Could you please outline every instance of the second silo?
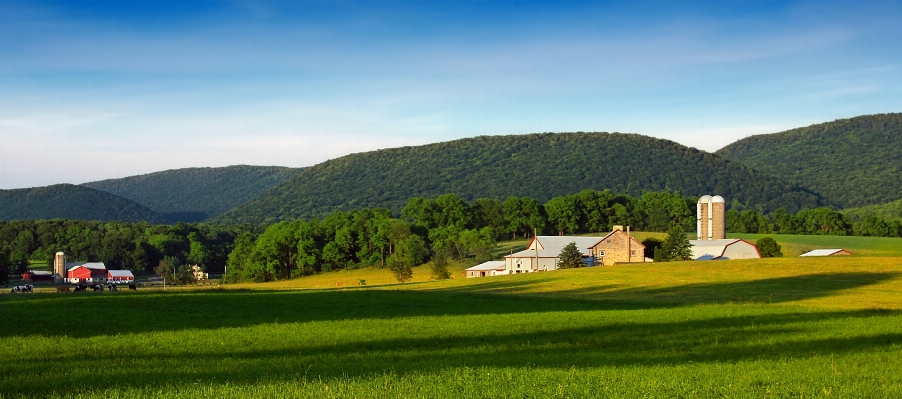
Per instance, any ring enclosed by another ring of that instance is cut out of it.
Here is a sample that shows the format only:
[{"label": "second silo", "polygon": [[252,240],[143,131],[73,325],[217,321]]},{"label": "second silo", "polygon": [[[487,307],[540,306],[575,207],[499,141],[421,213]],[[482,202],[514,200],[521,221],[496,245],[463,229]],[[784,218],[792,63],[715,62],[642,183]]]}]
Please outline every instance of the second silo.
[{"label": "second silo", "polygon": [[718,195],[713,196],[705,195],[698,199],[697,208],[697,235],[699,240],[712,240],[725,239],[725,202],[724,198]]}]

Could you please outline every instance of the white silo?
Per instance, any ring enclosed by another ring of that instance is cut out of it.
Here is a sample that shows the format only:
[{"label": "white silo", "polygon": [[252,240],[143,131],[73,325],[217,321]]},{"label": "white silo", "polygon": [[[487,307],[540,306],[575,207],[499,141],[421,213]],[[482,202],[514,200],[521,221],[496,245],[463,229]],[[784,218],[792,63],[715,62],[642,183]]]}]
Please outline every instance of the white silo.
[{"label": "white silo", "polygon": [[711,201],[711,223],[710,234],[713,240],[721,239],[725,239],[725,202],[724,198],[716,194]]},{"label": "white silo", "polygon": [[724,198],[718,195],[713,196],[705,195],[699,198],[697,205],[697,236],[699,240],[716,240],[725,238],[725,202]]},{"label": "white silo", "polygon": [[57,252],[54,257],[54,280],[58,283],[64,282],[67,277],[66,272],[66,256],[64,252]]}]

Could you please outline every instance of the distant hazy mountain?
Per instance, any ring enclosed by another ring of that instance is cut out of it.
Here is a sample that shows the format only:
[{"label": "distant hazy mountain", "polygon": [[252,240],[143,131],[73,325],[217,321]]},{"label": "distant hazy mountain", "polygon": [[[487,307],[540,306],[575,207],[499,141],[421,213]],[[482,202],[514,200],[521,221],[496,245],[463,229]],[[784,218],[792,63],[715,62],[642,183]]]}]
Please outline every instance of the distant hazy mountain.
[{"label": "distant hazy mountain", "polygon": [[68,184],[60,184],[45,187],[5,190],[0,190],[0,220],[34,220],[59,218],[110,221],[114,220],[131,222],[144,221],[151,223],[162,223],[166,220],[157,213],[131,200],[91,188]]},{"label": "distant hazy mountain", "polygon": [[843,207],[851,207],[891,202],[902,198],[902,113],[894,113],[855,117],[772,134],[757,135],[740,140],[717,151],[718,155],[780,178],[785,179],[817,192]]},{"label": "distant hazy mountain", "polygon": [[83,186],[105,191],[137,202],[161,214],[171,223],[176,221],[197,222],[220,214],[248,200],[298,173],[303,169],[271,166],[256,166],[238,165],[234,166],[213,168],[187,168],[170,170],[135,176],[85,183]]},{"label": "distant hazy mountain", "polygon": [[817,195],[773,177],[759,173],[710,153],[686,147],[671,141],[632,134],[606,133],[545,133],[513,136],[484,136],[422,146],[397,148],[350,155],[325,162],[312,167],[217,218],[212,222],[266,222],[323,215],[333,211],[369,207],[387,207],[397,213],[411,197],[454,193],[470,201],[479,197],[504,198],[511,196],[529,196],[543,202],[557,195],[575,193],[584,189],[606,189],[638,196],[645,191],[673,190],[688,196],[719,194],[731,201],[739,201],[751,207],[766,210],[784,207],[791,211],[824,203]]}]

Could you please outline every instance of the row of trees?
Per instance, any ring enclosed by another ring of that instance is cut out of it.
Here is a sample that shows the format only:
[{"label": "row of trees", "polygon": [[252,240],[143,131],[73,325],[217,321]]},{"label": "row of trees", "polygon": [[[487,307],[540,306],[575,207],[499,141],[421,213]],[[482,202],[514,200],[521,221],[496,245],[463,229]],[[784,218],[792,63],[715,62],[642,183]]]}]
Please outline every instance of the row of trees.
[{"label": "row of trees", "polygon": [[740,212],[731,210],[726,213],[726,227],[728,232],[737,233],[742,233],[832,235],[846,236],[850,235],[892,237],[902,237],[902,221],[879,218],[874,215],[868,215],[859,223],[853,223],[842,213],[825,207],[810,209],[804,209],[795,214],[788,213],[782,207],[769,215],[764,215],[757,212],[748,210]]},{"label": "row of trees", "polygon": [[[402,281],[411,278],[411,268],[433,258],[438,265],[444,265],[449,258],[463,259],[473,257],[479,260],[489,260],[496,241],[489,228],[466,228],[470,225],[441,222],[441,226],[395,218],[387,209],[363,209],[351,212],[335,212],[322,219],[313,219],[306,221],[281,222],[270,226],[256,238],[250,231],[237,237],[234,249],[229,256],[227,280],[231,282],[246,281],[267,281],[292,278],[313,273],[372,266],[387,267]],[[443,267],[432,272],[436,278],[448,278],[447,269]],[[449,217],[454,210],[448,207]]]},{"label": "row of trees", "polygon": [[255,227],[246,225],[223,226],[197,225],[182,223],[171,225],[152,225],[144,223],[108,222],[54,219],[31,221],[0,221],[0,250],[11,264],[10,272],[21,273],[27,268],[30,260],[52,263],[54,254],[58,251],[64,251],[70,261],[102,261],[111,269],[127,269],[139,272],[153,272],[165,258],[172,265],[197,264],[214,272],[223,270],[237,236],[244,232],[253,232]]},{"label": "row of trees", "polygon": [[[168,226],[137,223],[67,220],[19,221],[0,221],[0,249],[11,272],[23,272],[30,260],[51,261],[54,252],[65,251],[71,260],[104,261],[110,268],[151,271],[174,278],[187,274],[187,264],[197,264],[212,272],[228,270],[227,281],[270,281],[341,269],[374,266],[390,268],[401,281],[410,278],[409,269],[432,259],[436,278],[447,277],[446,263],[451,259],[489,260],[498,240],[542,234],[577,234],[610,231],[613,225],[629,225],[638,231],[695,231],[695,198],[686,198],[672,192],[648,192],[638,198],[608,191],[583,190],[577,194],[555,197],[543,204],[529,197],[510,197],[503,201],[483,198],[470,203],[451,193],[432,198],[412,197],[397,217],[386,209],[365,209],[349,212],[335,212],[323,218],[282,222],[266,227],[177,224]],[[726,215],[727,231],[735,233],[761,233],[902,236],[900,223],[869,216],[857,224],[850,223],[842,213],[826,208],[814,208],[791,214],[780,209],[769,215],[748,211],[729,210]],[[680,257],[665,253],[660,259]]]},{"label": "row of trees", "polygon": [[510,197],[503,201],[483,198],[470,203],[451,193],[432,198],[417,197],[409,199],[397,219],[388,209],[365,209],[349,212],[337,211],[321,219],[277,223],[270,226],[258,237],[249,232],[238,237],[228,262],[227,281],[267,281],[290,278],[319,272],[371,266],[387,267],[402,281],[410,278],[410,270],[414,266],[433,260],[433,278],[448,278],[446,264],[449,259],[482,261],[491,259],[498,239],[528,237],[536,233],[569,234],[609,231],[613,225],[621,224],[652,231],[665,231],[673,225],[688,226],[694,224],[694,200],[669,192],[650,192],[640,198],[613,194],[609,191],[584,190],[578,194],[556,197],[544,204],[527,197]]}]

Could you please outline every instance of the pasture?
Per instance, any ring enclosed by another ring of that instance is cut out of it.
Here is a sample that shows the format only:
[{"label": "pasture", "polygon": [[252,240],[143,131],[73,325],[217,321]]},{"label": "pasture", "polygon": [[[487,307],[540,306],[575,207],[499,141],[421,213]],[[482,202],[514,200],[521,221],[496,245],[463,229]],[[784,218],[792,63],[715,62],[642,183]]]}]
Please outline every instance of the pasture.
[{"label": "pasture", "polygon": [[742,238],[754,244],[759,239],[763,237],[771,237],[782,246],[782,251],[785,257],[796,257],[803,253],[816,249],[841,248],[849,250],[858,256],[902,256],[902,238],[894,237],[833,236],[821,235],[792,235],[770,234],[750,234],[728,233],[727,238]]},{"label": "pasture", "polygon": [[902,257],[847,257],[751,261],[681,262],[582,269],[487,278],[315,290],[213,289],[105,293],[0,295],[0,376],[0,397],[544,397],[897,397],[902,388]]}]

